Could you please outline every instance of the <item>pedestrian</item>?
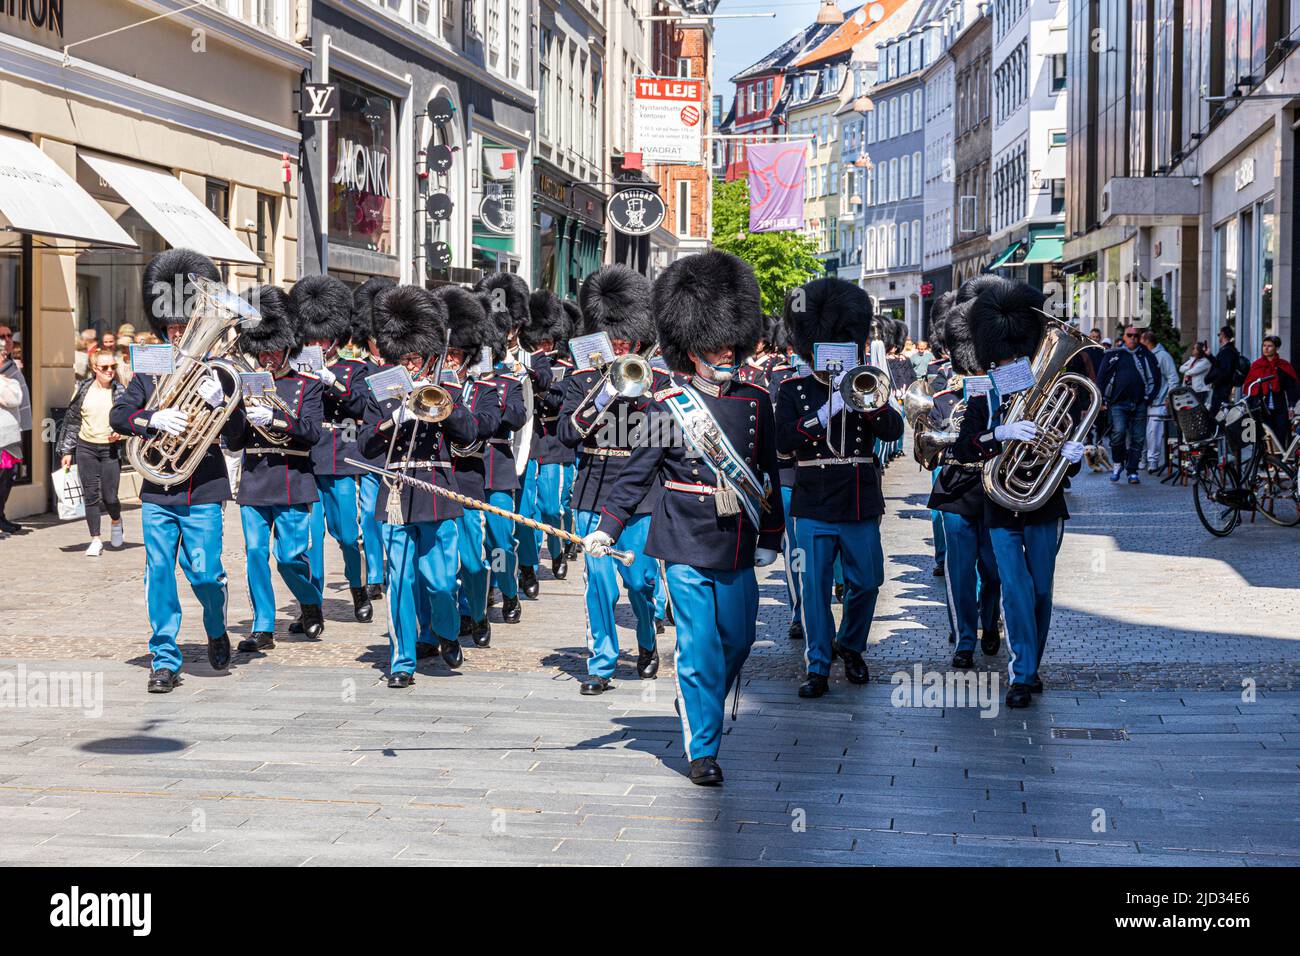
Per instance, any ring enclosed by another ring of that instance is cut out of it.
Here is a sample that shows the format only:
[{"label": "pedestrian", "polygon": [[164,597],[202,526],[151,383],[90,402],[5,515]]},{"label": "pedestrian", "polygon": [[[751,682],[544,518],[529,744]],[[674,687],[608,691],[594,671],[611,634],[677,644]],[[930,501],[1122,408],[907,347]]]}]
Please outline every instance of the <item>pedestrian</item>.
[{"label": "pedestrian", "polygon": [[917,343],[916,349],[910,356],[916,378],[920,379],[926,376],[930,365],[934,361],[935,356],[930,347],[930,343],[926,340],[922,340]]},{"label": "pedestrian", "polygon": [[1155,475],[1163,468],[1165,459],[1168,412],[1165,400],[1168,392],[1178,380],[1176,364],[1172,356],[1149,328],[1141,334],[1141,341],[1155,358],[1161,374],[1161,385],[1149,405],[1146,432],[1146,448],[1145,452],[1148,474]]},{"label": "pedestrian", "polygon": [[1281,338],[1271,334],[1262,341],[1262,356],[1252,363],[1241,391],[1254,403],[1258,402],[1265,424],[1269,426],[1283,450],[1289,442],[1291,435],[1290,419],[1295,416],[1294,406],[1300,394],[1296,371],[1290,363],[1280,357]]},{"label": "pedestrian", "polygon": [[22,432],[31,430],[32,425],[30,393],[16,352],[12,326],[0,322],[0,534],[26,534],[26,529],[5,517],[5,506],[23,460]]},{"label": "pedestrian", "polygon": [[1220,329],[1218,337],[1219,348],[1213,359],[1212,366],[1206,375],[1205,381],[1211,388],[1210,412],[1212,416],[1217,416],[1219,410],[1230,398],[1233,388],[1243,385],[1249,366],[1235,346],[1235,333],[1231,326],[1225,325]]},{"label": "pedestrian", "polygon": [[114,353],[98,350],[91,358],[92,377],[78,386],[65,414],[56,444],[64,470],[69,469],[75,462],[83,489],[86,519],[90,540],[86,553],[88,557],[100,557],[104,547],[101,537],[101,507],[108,512],[110,519],[110,546],[116,549],[123,545],[123,527],[118,491],[120,472],[121,435],[110,424],[110,411],[126,389],[116,377],[118,359]]},{"label": "pedestrian", "polygon": [[1118,482],[1123,473],[1127,472],[1129,485],[1140,484],[1138,470],[1143,459],[1148,410],[1161,387],[1161,371],[1156,359],[1140,341],[1137,327],[1130,325],[1124,331],[1122,345],[1109,351],[1103,356],[1099,367],[1097,384],[1103,401],[1111,416],[1110,444],[1113,461],[1112,482]]},{"label": "pedestrian", "polygon": [[1200,341],[1195,344],[1191,356],[1180,366],[1179,370],[1183,377],[1183,383],[1192,389],[1202,403],[1208,406],[1210,402],[1211,392],[1206,377],[1213,364],[1209,354],[1208,342]]},{"label": "pedestrian", "polygon": [[89,361],[90,354],[97,348],[97,334],[93,328],[88,328],[81,331],[76,341],[73,364],[74,376],[78,381],[90,380],[93,376]]},{"label": "pedestrian", "polygon": [[117,337],[113,332],[107,331],[100,337],[99,348],[111,351],[115,351],[117,346]]}]

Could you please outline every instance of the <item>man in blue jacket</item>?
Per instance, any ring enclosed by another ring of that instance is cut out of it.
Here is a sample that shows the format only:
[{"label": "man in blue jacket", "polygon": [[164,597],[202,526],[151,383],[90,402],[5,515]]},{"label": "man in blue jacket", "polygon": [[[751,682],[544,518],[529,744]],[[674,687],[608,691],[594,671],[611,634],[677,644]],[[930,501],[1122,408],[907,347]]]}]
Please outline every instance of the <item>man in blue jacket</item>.
[{"label": "man in blue jacket", "polygon": [[1123,472],[1127,472],[1129,484],[1139,484],[1138,472],[1144,455],[1148,409],[1161,390],[1162,378],[1158,362],[1148,349],[1139,341],[1139,329],[1131,325],[1124,330],[1122,344],[1102,355],[1097,377],[1097,385],[1102,395],[1103,407],[1109,410],[1111,421],[1111,451],[1114,464],[1111,480],[1118,483]]}]

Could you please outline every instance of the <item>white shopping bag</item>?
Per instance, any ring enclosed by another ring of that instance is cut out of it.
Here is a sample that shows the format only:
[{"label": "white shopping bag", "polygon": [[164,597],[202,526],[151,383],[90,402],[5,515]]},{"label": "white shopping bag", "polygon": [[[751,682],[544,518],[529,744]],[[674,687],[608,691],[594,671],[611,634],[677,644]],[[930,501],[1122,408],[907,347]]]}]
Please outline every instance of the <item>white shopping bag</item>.
[{"label": "white shopping bag", "polygon": [[58,469],[52,473],[51,480],[58,502],[58,512],[60,520],[73,520],[85,517],[85,505],[83,488],[76,465],[68,469]]}]

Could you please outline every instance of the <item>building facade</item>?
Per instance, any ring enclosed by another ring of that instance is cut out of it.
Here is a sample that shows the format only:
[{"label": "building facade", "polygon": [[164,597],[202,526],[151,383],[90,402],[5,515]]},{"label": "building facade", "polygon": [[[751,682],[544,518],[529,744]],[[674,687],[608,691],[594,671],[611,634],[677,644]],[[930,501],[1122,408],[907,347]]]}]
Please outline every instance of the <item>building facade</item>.
[{"label": "building facade", "polygon": [[991,262],[989,230],[991,159],[991,97],[992,19],[988,4],[981,4],[971,24],[954,39],[949,51],[954,65],[954,108],[953,185],[954,233],[952,250],[953,288],[985,271]]},{"label": "building facade", "polygon": [[[470,282],[488,272],[507,271],[532,276],[534,244],[532,207],[536,84],[529,0],[475,0],[379,4],[365,0],[318,0],[310,5],[311,19],[300,25],[299,39],[312,54],[307,81],[338,87],[337,119],[303,122],[304,181],[302,267],[304,274],[327,272],[355,285],[376,274],[418,283]],[[574,118],[581,142],[592,122],[589,108]]]},{"label": "building facade", "polygon": [[841,160],[839,111],[842,104],[841,94],[848,75],[849,52],[845,51],[822,61],[811,58],[799,61],[804,64],[787,74],[783,96],[787,130],[793,136],[807,140],[804,200],[804,231],[816,244],[816,252],[828,274],[838,274],[841,258],[839,217],[841,212]]},{"label": "building facade", "polygon": [[128,0],[103,0],[94,4],[53,3],[0,5],[0,321],[11,326],[32,397],[33,432],[26,434],[25,466],[10,500],[11,516],[44,512],[49,500],[51,424],[72,396],[74,344],[79,330],[116,331],[123,323],[147,331],[140,293],[144,266],[152,256],[172,246],[190,246],[216,259],[237,290],[259,283],[288,284],[298,276],[299,133],[294,92],[311,58],[294,41],[294,5],[285,0],[254,4],[217,3],[182,9],[158,20],[158,4]]}]

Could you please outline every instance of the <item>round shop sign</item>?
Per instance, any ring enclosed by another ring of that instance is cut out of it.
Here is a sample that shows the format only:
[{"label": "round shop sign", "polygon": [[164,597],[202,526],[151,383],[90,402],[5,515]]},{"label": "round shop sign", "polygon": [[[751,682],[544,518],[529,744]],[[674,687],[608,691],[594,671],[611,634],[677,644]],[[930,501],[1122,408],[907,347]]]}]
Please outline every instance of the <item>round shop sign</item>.
[{"label": "round shop sign", "polygon": [[513,235],[515,228],[514,195],[512,191],[503,190],[485,194],[479,206],[479,219],[489,231],[502,235]]},{"label": "round shop sign", "polygon": [[429,147],[427,151],[427,161],[429,169],[440,174],[446,173],[451,169],[453,162],[453,156],[452,151],[448,146],[439,144]]},{"label": "round shop sign", "polygon": [[430,245],[428,257],[430,265],[440,268],[445,268],[451,265],[452,259],[452,254],[450,245],[443,241],[435,241]]},{"label": "round shop sign", "polygon": [[445,193],[433,193],[426,199],[426,211],[430,218],[436,221],[445,221],[450,217],[453,206],[450,196]]},{"label": "round shop sign", "polygon": [[436,124],[443,125],[447,123],[452,119],[455,109],[449,97],[440,94],[430,102],[426,111],[429,119]]},{"label": "round shop sign", "polygon": [[700,112],[698,108],[692,105],[687,105],[680,111],[680,116],[684,126],[689,127],[695,126],[700,120]]},{"label": "round shop sign", "polygon": [[606,214],[609,222],[616,230],[628,235],[646,235],[654,231],[663,221],[666,215],[666,205],[655,190],[635,187],[620,190],[613,195],[608,202]]}]

